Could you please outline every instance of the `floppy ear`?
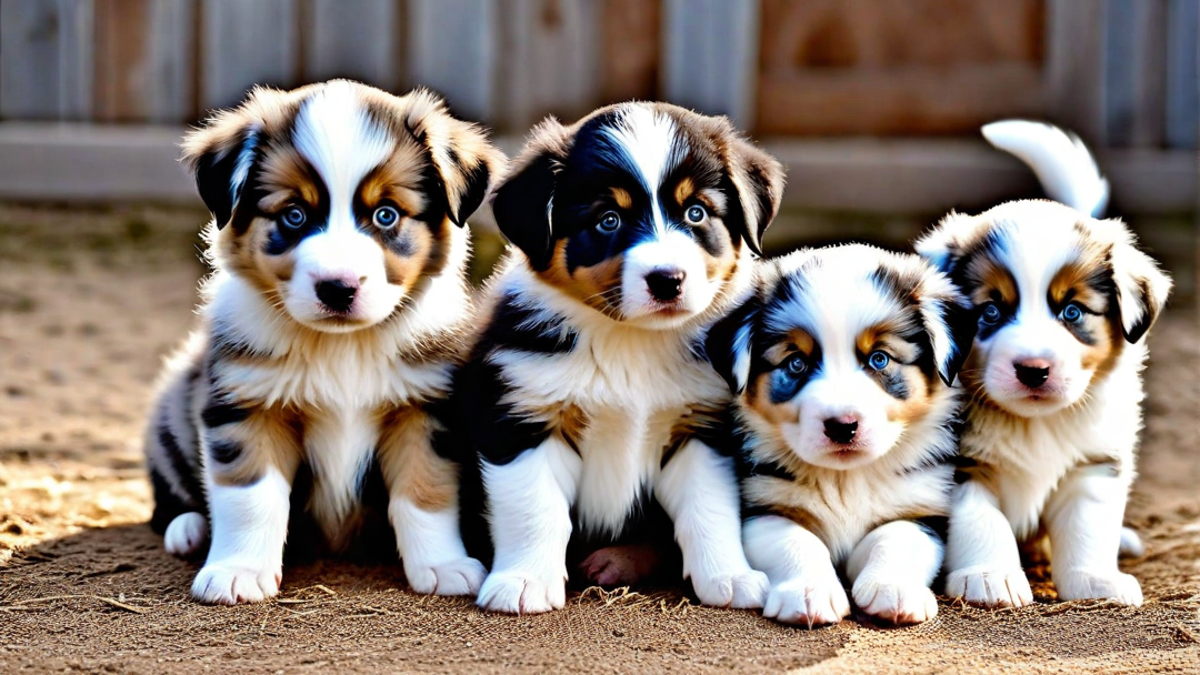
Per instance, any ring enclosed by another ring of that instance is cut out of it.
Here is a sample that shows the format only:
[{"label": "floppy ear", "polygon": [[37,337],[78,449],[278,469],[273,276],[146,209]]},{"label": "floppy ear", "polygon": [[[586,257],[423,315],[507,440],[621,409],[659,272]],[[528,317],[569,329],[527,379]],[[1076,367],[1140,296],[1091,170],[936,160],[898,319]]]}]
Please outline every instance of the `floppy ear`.
[{"label": "floppy ear", "polygon": [[238,204],[251,168],[257,156],[260,127],[259,121],[239,110],[219,112],[202,127],[188,133],[184,139],[182,160],[194,177],[199,195],[214,217],[218,230],[229,223]]},{"label": "floppy ear", "polygon": [[986,217],[974,216],[951,211],[931,230],[919,238],[914,245],[914,250],[943,273],[950,274],[963,250],[963,242],[974,240],[990,222]]},{"label": "floppy ear", "polygon": [[1129,343],[1136,343],[1142,338],[1153,324],[1166,303],[1172,284],[1170,277],[1160,270],[1154,260],[1137,248],[1136,238],[1120,220],[1096,221],[1111,228],[1114,241],[1110,254],[1110,263],[1117,292],[1117,299],[1124,336]]},{"label": "floppy ear", "polygon": [[945,384],[950,387],[969,355],[978,326],[977,314],[971,303],[952,283],[943,273],[931,271],[918,290],[918,301],[923,324],[930,341],[936,371]]},{"label": "floppy ear", "polygon": [[506,158],[489,140],[484,130],[477,125],[459,120],[451,116],[441,98],[423,88],[404,96],[408,105],[405,123],[416,140],[426,146],[445,193],[449,217],[456,225],[464,226],[471,215],[479,208],[493,183],[503,172]]},{"label": "floppy ear", "polygon": [[727,383],[735,396],[741,394],[747,386],[750,372],[752,336],[759,314],[759,299],[753,296],[710,328],[705,338],[704,347],[708,361]]},{"label": "floppy ear", "polygon": [[505,177],[495,189],[492,208],[498,227],[508,240],[525,254],[535,269],[544,269],[549,263],[552,250],[552,226],[550,212],[558,173],[570,147],[570,132],[553,118],[548,118],[533,128],[528,143]]},{"label": "floppy ear", "polygon": [[785,174],[783,167],[774,157],[738,136],[730,123],[725,120],[729,136],[733,139],[729,144],[726,160],[731,180],[737,192],[745,241],[752,251],[758,255],[762,254],[761,239],[778,211],[784,186]]}]

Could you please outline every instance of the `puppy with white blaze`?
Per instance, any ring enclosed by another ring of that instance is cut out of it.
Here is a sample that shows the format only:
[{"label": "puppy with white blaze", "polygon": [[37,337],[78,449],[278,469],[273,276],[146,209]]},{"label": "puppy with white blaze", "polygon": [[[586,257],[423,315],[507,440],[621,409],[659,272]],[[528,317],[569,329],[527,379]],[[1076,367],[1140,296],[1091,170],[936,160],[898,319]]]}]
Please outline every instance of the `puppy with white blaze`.
[{"label": "puppy with white blaze", "polygon": [[1063,201],[1029,200],[1008,202],[976,216],[952,213],[917,243],[917,250],[948,274],[972,301],[980,318],[973,352],[959,379],[967,394],[961,452],[966,461],[964,480],[956,489],[948,533],[946,594],[985,606],[1023,606],[1033,601],[1017,543],[1049,537],[1052,579],[1062,600],[1105,599],[1136,606],[1143,601],[1139,581],[1118,569],[1118,550],[1141,547],[1135,535],[1122,529],[1126,499],[1135,474],[1135,452],[1142,423],[1143,387],[1140,374],[1147,356],[1146,335],[1166,302],[1172,282],[1138,246],[1132,233],[1119,219],[1099,220],[1109,189],[1081,141],[1048,124],[1012,120],[983,127],[988,140],[1032,165],[1051,197]]},{"label": "puppy with white blaze", "polygon": [[631,103],[600,109],[570,127],[551,119],[537,126],[514,167],[494,192],[493,211],[500,229],[515,246],[490,284],[485,328],[468,364],[456,376],[453,393],[464,429],[467,464],[480,472],[481,501],[476,511],[488,515],[486,544],[494,548],[494,563],[477,599],[481,608],[510,613],[539,613],[564,606],[569,550],[572,564],[583,558],[588,581],[611,584],[636,580],[640,567],[606,546],[646,543],[648,521],[671,524],[696,595],[709,606],[759,607],[765,598],[767,578],[749,567],[740,544],[737,486],[733,463],[703,441],[703,431],[730,401],[728,389],[702,356],[703,331],[748,293],[761,234],[776,213],[784,180],[780,164],[739,136],[726,118],[705,117],[665,103]]},{"label": "puppy with white blaze", "polygon": [[751,566],[766,572],[772,584],[763,614],[778,621],[813,626],[839,622],[851,609],[838,569],[845,573],[855,605],[868,614],[896,625],[922,622],[936,615],[938,605],[930,587],[943,562],[943,541],[930,526],[948,515],[956,441],[953,426],[959,409],[957,390],[951,386],[975,335],[975,319],[967,301],[944,275],[916,255],[893,253],[865,245],[848,245],[804,251],[761,263],[757,294],[713,328],[707,340],[707,354],[738,395],[731,438],[739,463],[743,504],[743,542]]},{"label": "puppy with white blaze", "polygon": [[184,140],[184,159],[213,218],[205,231],[212,274],[203,284],[199,328],[167,367],[146,435],[146,450],[156,501],[152,524],[171,553],[185,557],[201,551],[211,538],[206,560],[191,589],[199,601],[228,604],[259,601],[277,594],[291,503],[314,519],[326,544],[336,550],[348,546],[366,515],[365,495],[378,493],[389,517],[410,586],[420,593],[475,594],[485,574],[482,564],[467,556],[458,525],[457,464],[432,450],[436,424],[428,408],[446,395],[453,369],[469,347],[472,311],[466,273],[470,248],[466,220],[481,203],[505,159],[476,126],[451,118],[438,98],[422,90],[399,97],[349,81],[333,81],[288,92],[257,88],[239,108],[219,113]]}]

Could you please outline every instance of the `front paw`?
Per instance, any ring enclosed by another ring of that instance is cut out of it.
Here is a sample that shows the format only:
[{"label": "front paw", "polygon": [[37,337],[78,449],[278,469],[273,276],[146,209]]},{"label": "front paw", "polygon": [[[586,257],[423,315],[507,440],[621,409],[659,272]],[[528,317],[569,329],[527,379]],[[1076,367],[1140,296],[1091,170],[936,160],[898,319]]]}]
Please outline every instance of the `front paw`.
[{"label": "front paw", "polygon": [[1075,569],[1052,574],[1059,599],[1066,600],[1103,599],[1130,606],[1140,606],[1144,600],[1139,582],[1132,576],[1115,570],[1107,571],[1094,571]]},{"label": "front paw", "polygon": [[193,598],[203,603],[233,605],[241,603],[259,602],[275,596],[278,592],[281,579],[281,567],[259,568],[234,564],[216,563],[208,563],[198,573],[193,583],[191,591]]},{"label": "front paw", "polygon": [[198,553],[208,541],[209,535],[209,526],[207,520],[202,514],[195,512],[188,512],[175,517],[168,526],[164,534],[164,546],[168,553],[177,557],[186,558]]},{"label": "front paw", "polygon": [[565,575],[548,575],[541,579],[537,574],[521,570],[492,571],[487,577],[480,588],[476,604],[485,610],[512,614],[535,614],[563,608],[565,602]]},{"label": "front paw", "polygon": [[693,574],[692,581],[695,594],[702,604],[715,607],[745,609],[758,609],[764,605],[770,586],[767,576],[761,572],[747,568],[745,570],[729,574],[720,574],[703,578]]},{"label": "front paw", "polygon": [[771,588],[763,612],[764,616],[785,623],[806,625],[810,628],[837,623],[849,614],[850,608],[846,593],[839,580],[835,577],[824,581],[812,581],[801,579],[785,581]]},{"label": "front paw", "polygon": [[922,623],[937,616],[937,599],[929,588],[920,583],[898,584],[870,578],[864,576],[859,578],[852,587],[852,594],[855,604],[865,613],[882,620],[899,625]]},{"label": "front paw", "polygon": [[975,566],[951,572],[947,577],[945,586],[947,596],[961,598],[969,604],[986,607],[1023,607],[1033,602],[1032,592],[1025,573],[1020,568],[1006,569]]},{"label": "front paw", "polygon": [[417,593],[429,595],[453,596],[464,595],[477,595],[486,575],[486,570],[482,563],[471,557],[463,557],[434,564],[404,561],[405,574],[412,590]]}]

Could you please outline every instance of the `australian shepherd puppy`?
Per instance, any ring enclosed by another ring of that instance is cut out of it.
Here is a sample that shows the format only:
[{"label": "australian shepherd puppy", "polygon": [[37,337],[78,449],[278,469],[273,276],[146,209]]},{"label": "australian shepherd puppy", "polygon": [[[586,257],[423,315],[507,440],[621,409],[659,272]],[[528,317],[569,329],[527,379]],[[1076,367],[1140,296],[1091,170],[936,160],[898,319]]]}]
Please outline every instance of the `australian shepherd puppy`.
[{"label": "australian shepherd puppy", "polygon": [[485,568],[467,556],[459,533],[456,466],[431,450],[433,426],[426,404],[444,394],[470,329],[471,305],[465,272],[470,250],[465,219],[479,206],[504,159],[477,127],[451,118],[438,98],[422,90],[398,97],[349,81],[333,81],[288,92],[257,88],[238,109],[221,112],[184,140],[184,159],[213,218],[206,231],[212,274],[203,285],[200,324],[180,354],[169,365],[148,426],[146,449],[156,500],[153,522],[171,553],[183,556],[199,551],[211,537],[207,560],[191,587],[196,600],[229,604],[262,600],[278,593],[293,481],[301,468],[312,488],[298,496],[331,545],[341,548],[354,533],[369,473],[382,478],[387,509],[410,585],[421,593],[466,594],[477,592]]},{"label": "australian shepherd puppy", "polygon": [[959,406],[957,389],[950,387],[971,343],[976,323],[965,299],[944,275],[916,255],[891,253],[861,244],[800,251],[762,264],[756,295],[713,328],[705,343],[709,357],[737,393],[732,450],[738,457],[744,508],[743,544],[751,566],[768,574],[771,586],[763,614],[778,621],[816,625],[835,623],[849,614],[850,605],[838,570],[843,571],[856,606],[868,614],[893,623],[916,623],[934,617],[938,605],[929,587],[941,567],[944,545],[928,521],[947,516],[954,471],[949,460],[956,451],[954,423]]},{"label": "australian shepherd puppy", "polygon": [[701,340],[706,328],[750,291],[753,261],[763,231],[776,213],[783,182],[782,166],[739,136],[726,118],[707,117],[664,103],[631,103],[600,109],[569,127],[550,119],[536,127],[514,167],[496,190],[492,207],[499,227],[516,248],[491,281],[483,335],[454,384],[454,395],[480,477],[495,561],[477,599],[481,608],[510,613],[543,612],[564,606],[568,550],[589,550],[624,541],[659,506],[669,518],[697,597],[707,605],[757,607],[765,600],[767,578],[749,567],[740,544],[737,485],[733,465],[696,435],[731,399],[726,385],[704,360]]},{"label": "australian shepherd puppy", "polygon": [[979,320],[973,352],[960,377],[968,400],[960,452],[969,461],[964,482],[957,487],[949,523],[946,593],[976,604],[1022,606],[1033,600],[1018,552],[1018,542],[1048,536],[1053,580],[1060,599],[1106,599],[1137,606],[1143,599],[1138,581],[1117,569],[1124,508],[1135,470],[1135,451],[1142,422],[1143,387],[1140,374],[1147,356],[1145,337],[1165,303],[1172,282],[1138,246],[1122,221],[1096,219],[1107,199],[1107,187],[1089,153],[1079,140],[1050,125],[1012,120],[983,128],[992,144],[1016,154],[1035,169],[1049,195],[1064,202],[1030,200],[1005,203],[979,215],[949,214],[916,248],[952,278],[972,301]]}]

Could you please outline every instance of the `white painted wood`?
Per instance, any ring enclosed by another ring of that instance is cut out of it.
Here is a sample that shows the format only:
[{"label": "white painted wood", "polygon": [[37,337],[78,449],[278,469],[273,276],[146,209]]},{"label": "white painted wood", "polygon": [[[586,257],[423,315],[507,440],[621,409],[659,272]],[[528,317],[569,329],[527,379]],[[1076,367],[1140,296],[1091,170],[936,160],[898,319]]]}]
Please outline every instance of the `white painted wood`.
[{"label": "white painted wood", "polygon": [[759,52],[760,8],[757,0],[664,0],[662,85],[666,100],[710,114],[726,114],[740,127],[749,128],[754,122]]},{"label": "white painted wood", "polygon": [[0,116],[7,118],[80,120],[87,118],[92,108],[93,0],[4,0],[0,5]]},{"label": "white painted wood", "polygon": [[201,109],[229,107],[241,101],[249,88],[257,83],[288,88],[296,83],[298,67],[296,62],[298,22],[296,0],[204,0],[202,4]]},{"label": "white painted wood", "polygon": [[1200,0],[1169,0],[1167,24],[1166,103],[1166,140],[1168,147],[1197,149],[1200,135]]},{"label": "white painted wood", "polygon": [[342,77],[358,80],[393,92],[402,82],[400,50],[403,35],[399,7],[396,0],[310,0],[311,4],[306,16],[305,79],[311,81]]},{"label": "white painted wood", "polygon": [[497,52],[498,39],[495,27],[498,19],[497,4],[494,0],[408,0],[408,49],[406,55],[409,69],[407,87],[426,86],[443,95],[458,114],[473,120],[489,121],[493,116],[495,92],[495,67],[499,56]]}]

